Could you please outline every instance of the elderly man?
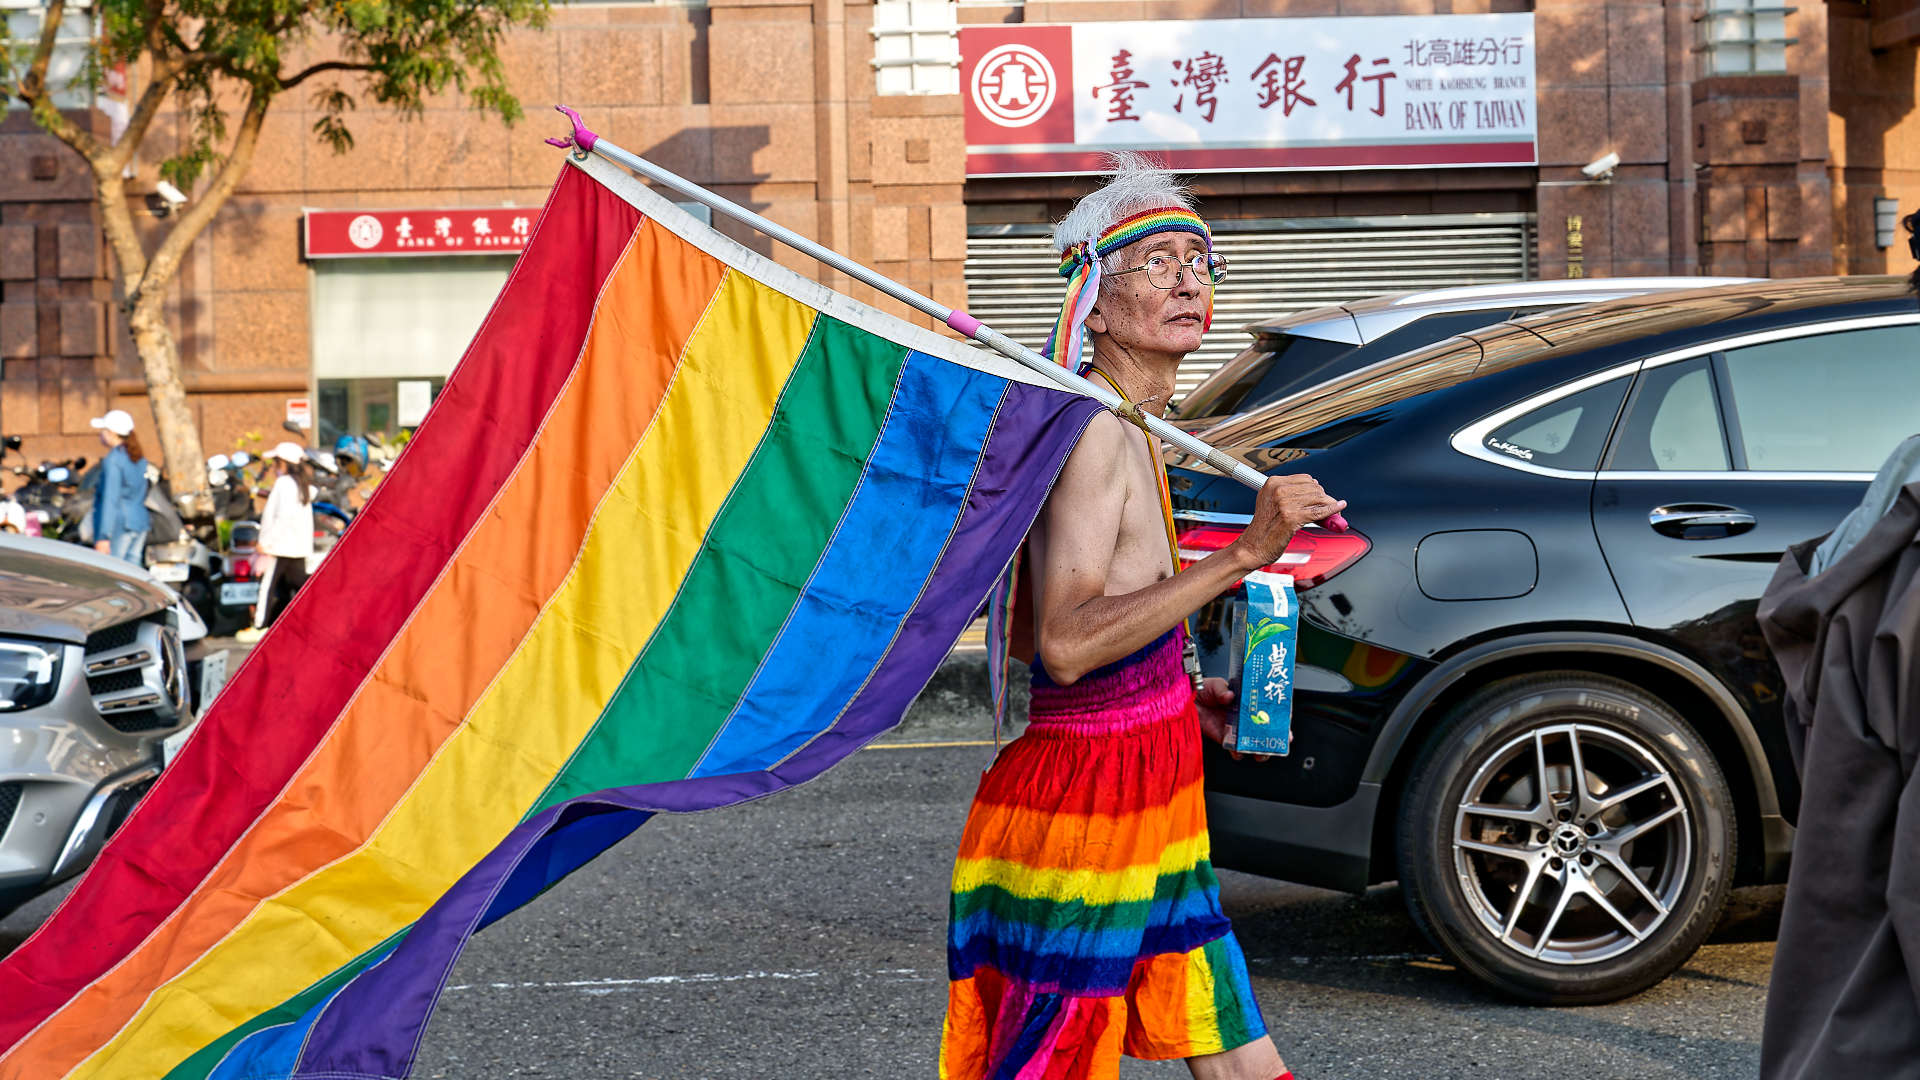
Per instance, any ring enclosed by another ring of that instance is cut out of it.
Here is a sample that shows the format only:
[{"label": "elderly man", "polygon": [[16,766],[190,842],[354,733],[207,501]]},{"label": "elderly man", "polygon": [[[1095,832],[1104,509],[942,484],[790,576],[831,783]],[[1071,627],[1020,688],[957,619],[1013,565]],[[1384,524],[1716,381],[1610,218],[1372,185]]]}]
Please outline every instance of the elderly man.
[{"label": "elderly man", "polygon": [[[950,989],[940,1071],[948,1080],[1115,1077],[1120,1056],[1186,1061],[1195,1077],[1267,1080],[1291,1077],[1265,1030],[1238,946],[1219,905],[1205,822],[1200,738],[1230,739],[1232,692],[1218,679],[1195,690],[1186,658],[1184,620],[1248,573],[1277,559],[1298,527],[1343,509],[1308,476],[1276,477],[1261,490],[1254,520],[1237,542],[1178,573],[1167,481],[1154,439],[1112,413],[1096,416],[1064,467],[1029,539],[1033,688],[1029,728],[1001,753],[982,779],[962,837],[953,880],[949,947]],[[1082,200],[1055,230],[1069,291],[1051,345],[1063,363],[1079,360],[1084,332],[1093,344],[1087,374],[1143,408],[1163,411],[1182,359],[1200,345],[1224,265],[1186,193],[1163,171],[1127,154],[1104,186]]]}]

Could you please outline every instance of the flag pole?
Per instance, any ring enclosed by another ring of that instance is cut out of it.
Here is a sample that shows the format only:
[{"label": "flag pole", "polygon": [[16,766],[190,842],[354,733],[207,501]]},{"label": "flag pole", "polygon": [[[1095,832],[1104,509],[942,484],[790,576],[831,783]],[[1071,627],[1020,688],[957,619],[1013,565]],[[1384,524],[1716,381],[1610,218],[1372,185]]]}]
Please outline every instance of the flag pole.
[{"label": "flag pole", "polygon": [[749,226],[937,320],[961,334],[1049,378],[1067,390],[1096,399],[1113,412],[1255,491],[1267,481],[1265,475],[1081,376],[987,326],[966,313],[941,304],[608,141],[586,127],[576,110],[561,104],[555,109],[569,118],[573,129],[570,138],[545,140],[552,145],[606,158],[682,195]]}]

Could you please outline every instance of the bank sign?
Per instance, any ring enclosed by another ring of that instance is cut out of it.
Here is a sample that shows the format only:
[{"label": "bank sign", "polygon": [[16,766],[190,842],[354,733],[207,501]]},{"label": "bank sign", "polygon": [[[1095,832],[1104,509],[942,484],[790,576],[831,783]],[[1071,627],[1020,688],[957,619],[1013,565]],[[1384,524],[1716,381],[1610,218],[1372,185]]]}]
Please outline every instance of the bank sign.
[{"label": "bank sign", "polygon": [[1531,13],[1474,15],[1238,19],[1077,23],[1070,26],[985,25],[960,30],[969,176],[1053,175],[1097,171],[1104,151],[1147,150],[1185,172],[1536,165],[1535,20]]},{"label": "bank sign", "polygon": [[447,207],[419,209],[307,210],[304,215],[304,252],[308,259],[386,256],[516,254],[524,248],[540,210],[536,208]]}]

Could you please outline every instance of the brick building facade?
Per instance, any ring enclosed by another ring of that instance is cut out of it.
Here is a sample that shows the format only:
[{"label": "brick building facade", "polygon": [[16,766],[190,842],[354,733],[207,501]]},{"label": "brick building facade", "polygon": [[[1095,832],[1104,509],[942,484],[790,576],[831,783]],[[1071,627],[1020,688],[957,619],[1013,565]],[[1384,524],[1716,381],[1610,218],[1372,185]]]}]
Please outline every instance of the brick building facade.
[{"label": "brick building facade", "polygon": [[[250,432],[276,442],[287,399],[323,393],[328,359],[316,356],[322,273],[301,249],[305,211],[367,207],[538,207],[561,161],[541,140],[558,129],[547,103],[567,101],[620,143],[950,304],[966,303],[969,238],[1000,227],[1040,227],[1088,185],[1084,176],[968,179],[960,95],[876,93],[874,6],[869,0],[713,0],[704,6],[622,3],[559,6],[547,31],[510,34],[503,59],[530,118],[511,130],[445,98],[411,122],[367,105],[351,116],[356,149],[337,156],[313,140],[305,98],[290,96],[270,115],[252,172],[183,267],[173,305],[186,375],[208,453],[232,449]],[[1915,111],[1920,0],[1801,0],[1787,18],[1786,74],[1705,75],[1694,24],[1709,0],[1349,0],[1057,0],[995,6],[971,0],[956,11],[959,24],[1074,23],[1113,20],[1534,12],[1537,52],[1537,167],[1206,173],[1195,182],[1210,217],[1272,221],[1494,213],[1528,220],[1538,241],[1527,271],[1541,277],[1714,273],[1774,276],[1905,272],[1905,242],[1876,243],[1875,199],[1892,197],[1907,211],[1920,203],[1920,118]],[[117,311],[83,165],[16,110],[0,121],[0,431],[25,437],[31,458],[93,452],[87,418],[118,405],[151,431],[137,360]],[[755,236],[741,238],[783,262],[832,281],[834,275]],[[1580,167],[1611,152],[1621,161],[1607,182],[1589,181]],[[152,190],[156,162],[146,160],[134,190]]]}]

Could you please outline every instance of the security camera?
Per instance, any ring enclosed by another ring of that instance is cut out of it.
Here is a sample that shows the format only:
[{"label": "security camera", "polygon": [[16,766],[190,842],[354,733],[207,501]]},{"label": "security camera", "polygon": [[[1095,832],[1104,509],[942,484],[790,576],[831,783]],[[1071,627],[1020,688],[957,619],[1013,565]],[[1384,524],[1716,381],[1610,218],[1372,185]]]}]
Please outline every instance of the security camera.
[{"label": "security camera", "polygon": [[178,207],[188,202],[188,197],[168,181],[161,179],[156,184],[155,191],[169,207]]},{"label": "security camera", "polygon": [[1583,174],[1588,178],[1594,180],[1603,180],[1610,179],[1615,169],[1621,163],[1618,153],[1610,152],[1602,157],[1582,167]]}]

